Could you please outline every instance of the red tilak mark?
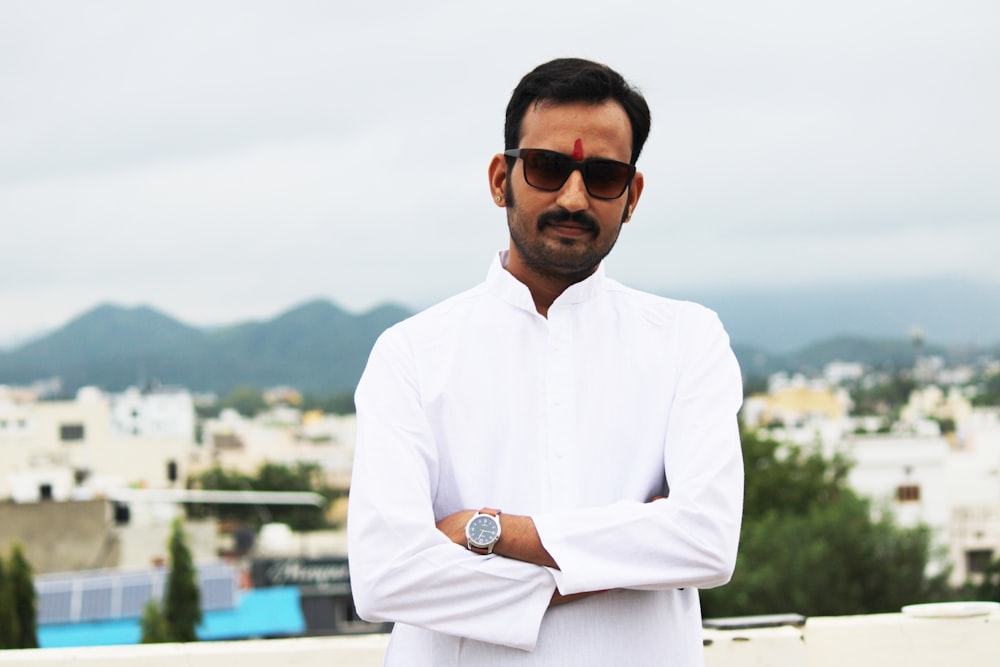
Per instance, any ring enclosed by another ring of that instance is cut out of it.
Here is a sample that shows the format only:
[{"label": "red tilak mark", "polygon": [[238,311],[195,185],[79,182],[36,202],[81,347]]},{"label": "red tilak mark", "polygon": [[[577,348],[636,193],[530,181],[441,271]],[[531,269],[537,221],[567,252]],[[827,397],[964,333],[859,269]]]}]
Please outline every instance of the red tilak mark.
[{"label": "red tilak mark", "polygon": [[577,138],[574,145],[572,156],[573,159],[577,161],[582,161],[584,156],[583,146],[581,138]]}]

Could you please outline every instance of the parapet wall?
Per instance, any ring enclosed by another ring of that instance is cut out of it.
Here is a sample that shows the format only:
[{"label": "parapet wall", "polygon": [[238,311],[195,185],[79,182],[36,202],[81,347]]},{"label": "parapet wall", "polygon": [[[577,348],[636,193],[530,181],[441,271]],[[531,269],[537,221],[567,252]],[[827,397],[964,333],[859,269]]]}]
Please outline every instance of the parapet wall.
[{"label": "parapet wall", "polygon": [[[812,618],[802,627],[789,626],[742,630],[705,630],[706,667],[731,667],[743,665],[765,665],[772,667],[884,667],[889,664],[910,667],[929,667],[997,664],[1000,647],[1000,612],[989,616],[958,618],[913,618],[900,614]],[[275,664],[293,664],[299,667],[376,667],[382,664],[388,634],[321,638],[56,649],[0,651],[0,667],[38,667],[72,664],[78,667],[213,667],[236,663],[243,667],[271,667]]]}]

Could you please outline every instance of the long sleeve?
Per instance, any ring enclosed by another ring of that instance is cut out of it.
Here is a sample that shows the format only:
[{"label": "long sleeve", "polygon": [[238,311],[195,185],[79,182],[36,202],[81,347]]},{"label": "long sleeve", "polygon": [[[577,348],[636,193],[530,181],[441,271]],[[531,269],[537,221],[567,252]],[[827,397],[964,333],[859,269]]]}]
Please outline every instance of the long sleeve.
[{"label": "long sleeve", "polygon": [[555,587],[552,577],[545,568],[498,557],[483,557],[458,547],[436,529],[432,498],[438,485],[438,454],[429,424],[421,408],[412,359],[405,341],[391,329],[376,344],[357,392],[358,427],[357,448],[350,495],[348,527],[352,588],[360,615],[369,620],[402,622],[449,634],[525,649],[534,648],[542,618]]},{"label": "long sleeve", "polygon": [[562,594],[610,588],[706,588],[727,583],[735,566],[742,510],[743,468],[736,415],[743,396],[739,370],[723,329],[714,316],[705,319],[696,335],[685,337],[694,344],[676,352],[681,364],[674,398],[669,407],[669,424],[664,444],[664,473],[669,486],[669,498],[647,503],[627,500],[611,505],[548,513],[533,518],[543,543],[561,569],[552,573]]},{"label": "long sleeve", "polygon": [[[742,396],[739,370],[718,317],[700,306],[630,290],[598,273],[568,288],[541,318],[527,290],[496,262],[484,284],[433,307],[385,332],[376,344],[357,391],[358,430],[347,526],[352,586],[358,611],[366,619],[397,622],[390,657],[406,665],[523,664],[530,654],[531,664],[642,664],[642,656],[669,652],[682,664],[698,664],[700,649],[697,588],[719,585],[731,577],[739,534],[743,475],[736,417]],[[435,522],[457,511],[495,506],[507,514],[530,516],[559,570],[505,558],[473,554],[438,531]],[[556,587],[564,594],[611,589],[609,593],[549,608]]]}]

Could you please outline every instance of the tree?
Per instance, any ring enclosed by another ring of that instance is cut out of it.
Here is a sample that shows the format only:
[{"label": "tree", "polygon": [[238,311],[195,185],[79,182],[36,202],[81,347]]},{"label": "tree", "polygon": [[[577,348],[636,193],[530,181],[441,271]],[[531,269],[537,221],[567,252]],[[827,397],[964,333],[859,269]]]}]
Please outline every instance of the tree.
[{"label": "tree", "polygon": [[146,604],[140,624],[142,633],[141,636],[141,643],[145,644],[152,643],[167,643],[171,641],[170,629],[162,610],[158,601],[154,599],[150,599]]},{"label": "tree", "polygon": [[[253,484],[253,478],[236,469],[225,469],[217,464],[210,469],[196,475],[189,476],[188,481],[189,488],[208,490],[238,490],[242,491],[256,490]],[[185,509],[189,517],[196,518],[204,518],[208,516],[214,516],[223,521],[235,520],[242,521],[251,521],[258,509],[254,506],[229,504],[209,505],[200,504],[188,504]]]},{"label": "tree", "polygon": [[1000,557],[987,564],[982,573],[982,578],[977,585],[971,581],[967,581],[962,588],[963,598],[970,599],[1000,602]]},{"label": "tree", "polygon": [[32,569],[24,554],[20,544],[15,543],[12,548],[7,571],[7,586],[10,592],[9,599],[14,607],[14,613],[17,618],[16,628],[13,633],[13,648],[38,648],[37,627],[37,593],[35,588]]},{"label": "tree", "polygon": [[170,567],[164,596],[163,613],[171,641],[182,642],[197,641],[196,627],[202,622],[202,614],[200,602],[200,593],[197,580],[197,574],[182,526],[181,519],[174,520],[169,543]]},{"label": "tree", "polygon": [[15,638],[19,633],[18,620],[4,561],[0,557],[0,649],[16,648]]},{"label": "tree", "polygon": [[874,519],[871,505],[846,486],[849,463],[839,456],[831,459],[748,432],[742,433],[746,476],[744,519],[736,573],[728,586],[702,592],[704,616],[733,616],[795,612],[813,616],[898,611],[904,604],[947,598],[946,574],[928,579],[925,574],[930,557],[930,533],[925,527],[906,529],[899,527],[888,513]]},{"label": "tree", "polygon": [[263,397],[263,392],[259,389],[253,386],[243,385],[235,388],[222,400],[220,408],[233,408],[242,415],[246,417],[253,417],[258,413],[266,409],[267,405]]},{"label": "tree", "polygon": [[37,595],[34,585],[32,569],[23,553],[22,546],[14,543],[9,560],[0,559],[0,649],[37,648]]},{"label": "tree", "polygon": [[895,415],[907,403],[912,392],[917,387],[917,383],[908,371],[897,371],[880,384],[869,386],[862,382],[858,383],[851,391],[851,398],[854,405],[853,412],[858,415]]},{"label": "tree", "polygon": [[353,392],[341,392],[332,395],[322,396],[307,395],[304,399],[302,407],[303,411],[314,410],[319,410],[325,413],[340,414],[354,414],[356,411]]},{"label": "tree", "polygon": [[[326,485],[322,468],[316,463],[297,462],[294,466],[266,463],[259,468],[254,486],[257,490],[303,492],[315,491],[326,497],[328,506],[331,499],[337,494]],[[295,530],[314,530],[326,527],[324,510],[313,506],[269,506],[269,512],[273,521],[287,524]]]},{"label": "tree", "polygon": [[[312,491],[322,494],[327,500],[326,506],[342,493],[328,486],[321,467],[315,463],[299,462],[293,466],[270,463],[262,464],[254,477],[235,470],[227,470],[217,466],[189,480],[192,486],[206,490],[271,491]],[[327,527],[324,510],[311,506],[294,506],[278,505],[266,506],[244,505],[218,505],[215,511],[220,520],[236,520],[256,525],[273,521],[287,524],[295,530],[313,530]],[[194,517],[204,517],[208,512],[207,506],[199,504],[187,506],[188,515]]]},{"label": "tree", "polygon": [[985,378],[978,387],[978,391],[972,400],[973,404],[977,406],[995,406],[1000,405],[1000,371]]}]

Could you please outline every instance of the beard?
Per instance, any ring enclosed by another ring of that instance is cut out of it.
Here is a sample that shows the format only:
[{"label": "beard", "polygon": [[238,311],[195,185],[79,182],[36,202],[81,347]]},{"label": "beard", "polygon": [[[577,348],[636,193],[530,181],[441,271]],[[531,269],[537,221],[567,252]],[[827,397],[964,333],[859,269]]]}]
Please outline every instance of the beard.
[{"label": "beard", "polygon": [[[613,248],[617,240],[622,223],[611,230],[602,230],[596,218],[587,211],[569,211],[561,207],[543,211],[534,222],[517,207],[509,183],[506,189],[508,226],[511,240],[526,265],[537,274],[545,277],[572,282],[577,282],[591,275]],[[579,237],[555,239],[543,233],[547,226],[561,223],[572,223],[589,233]]]}]

